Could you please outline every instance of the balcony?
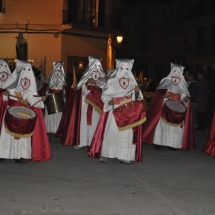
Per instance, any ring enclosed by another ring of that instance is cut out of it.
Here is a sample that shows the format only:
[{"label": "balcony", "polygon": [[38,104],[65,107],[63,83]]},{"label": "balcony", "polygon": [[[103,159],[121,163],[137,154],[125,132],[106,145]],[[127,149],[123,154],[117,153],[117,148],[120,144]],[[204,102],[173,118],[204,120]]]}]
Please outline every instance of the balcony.
[{"label": "balcony", "polygon": [[85,12],[87,11],[68,10],[63,10],[62,24],[76,24],[90,26],[105,28],[110,29],[120,29],[121,25],[121,17],[112,15],[101,14],[97,14],[93,12],[89,11]]}]

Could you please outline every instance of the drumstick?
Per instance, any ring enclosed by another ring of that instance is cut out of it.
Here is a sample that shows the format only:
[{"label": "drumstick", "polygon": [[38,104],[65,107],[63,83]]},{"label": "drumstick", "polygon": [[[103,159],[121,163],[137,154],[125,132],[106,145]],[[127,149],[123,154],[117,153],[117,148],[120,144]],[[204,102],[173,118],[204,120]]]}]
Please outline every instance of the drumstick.
[{"label": "drumstick", "polygon": [[52,87],[56,86],[56,88],[59,82],[57,82],[50,87],[48,88],[51,89],[52,89]]},{"label": "drumstick", "polygon": [[30,106],[33,106],[42,101],[42,99],[39,100],[32,105]]},{"label": "drumstick", "polygon": [[[136,85],[134,88],[127,92],[124,96],[126,95],[135,89]],[[139,86],[143,85],[141,84],[139,85],[137,86]]]},{"label": "drumstick", "polygon": [[191,97],[186,97],[181,101],[183,101],[187,102],[190,98],[194,97],[194,95],[189,96]]},{"label": "drumstick", "polygon": [[9,94],[9,96],[19,99],[23,100],[23,98]]},{"label": "drumstick", "polygon": [[[43,100],[41,98],[40,100],[33,104],[32,106],[33,106],[40,102],[41,101]],[[50,96],[51,95],[53,94],[51,93],[50,93],[45,96],[46,98]]]},{"label": "drumstick", "polygon": [[[32,105],[30,106],[33,106],[42,101],[42,99],[39,100]],[[45,96],[46,98],[51,94],[47,94],[49,95]]]}]

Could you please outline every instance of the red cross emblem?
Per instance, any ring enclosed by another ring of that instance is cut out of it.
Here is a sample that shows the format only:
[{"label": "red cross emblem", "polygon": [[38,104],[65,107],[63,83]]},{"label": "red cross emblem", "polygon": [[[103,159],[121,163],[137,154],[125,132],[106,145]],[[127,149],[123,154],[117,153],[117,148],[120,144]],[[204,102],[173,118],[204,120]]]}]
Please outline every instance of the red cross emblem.
[{"label": "red cross emblem", "polygon": [[29,79],[25,77],[26,78],[21,79],[21,82],[20,80],[22,88],[25,90],[27,90],[30,86],[30,79]]},{"label": "red cross emblem", "polygon": [[174,75],[171,79],[171,80],[174,85],[178,85],[180,81],[180,78],[178,77],[174,77]]},{"label": "red cross emblem", "polygon": [[5,81],[8,77],[8,73],[4,72],[0,72],[0,79],[2,82],[6,82]]},{"label": "red cross emblem", "polygon": [[122,88],[125,89],[129,86],[129,79],[124,77],[123,77],[119,79],[119,83]]},{"label": "red cross emblem", "polygon": [[58,70],[57,69],[54,73],[54,74],[56,78],[60,78],[62,75],[62,71]]},{"label": "red cross emblem", "polygon": [[100,76],[98,71],[93,71],[92,73],[92,77],[95,81],[99,79]]}]

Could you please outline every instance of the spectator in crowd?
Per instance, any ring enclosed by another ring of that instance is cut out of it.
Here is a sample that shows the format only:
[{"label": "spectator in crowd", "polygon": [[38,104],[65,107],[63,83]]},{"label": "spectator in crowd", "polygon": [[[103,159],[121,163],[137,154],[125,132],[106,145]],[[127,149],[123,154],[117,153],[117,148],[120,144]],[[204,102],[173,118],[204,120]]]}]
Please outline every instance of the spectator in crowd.
[{"label": "spectator in crowd", "polygon": [[198,84],[196,80],[196,76],[194,72],[190,71],[188,75],[188,80],[190,83],[188,89],[188,90],[190,94],[191,105],[192,111],[193,124],[194,130],[197,124],[196,109],[198,98]]},{"label": "spectator in crowd", "polygon": [[215,74],[215,70],[210,66],[204,71],[206,72],[206,76],[208,81],[208,101],[206,111],[206,128],[211,126],[211,121],[213,117],[215,104],[215,84],[214,80]]},{"label": "spectator in crowd", "polygon": [[185,68],[184,73],[184,77],[186,81],[187,85],[188,88],[190,83],[188,76],[189,76],[190,69],[189,68]]}]

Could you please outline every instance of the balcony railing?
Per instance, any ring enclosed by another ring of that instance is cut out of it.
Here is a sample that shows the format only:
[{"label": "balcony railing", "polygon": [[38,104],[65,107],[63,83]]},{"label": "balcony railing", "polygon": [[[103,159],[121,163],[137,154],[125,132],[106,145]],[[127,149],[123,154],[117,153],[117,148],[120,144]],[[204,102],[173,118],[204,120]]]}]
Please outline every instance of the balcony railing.
[{"label": "balcony railing", "polygon": [[103,28],[114,29],[119,29],[121,26],[121,17],[117,16],[102,14],[99,13],[97,14],[90,11],[86,11],[70,10],[63,10],[63,14],[62,21],[63,24],[68,24],[72,23],[73,24],[77,24],[91,26],[95,26]]}]

